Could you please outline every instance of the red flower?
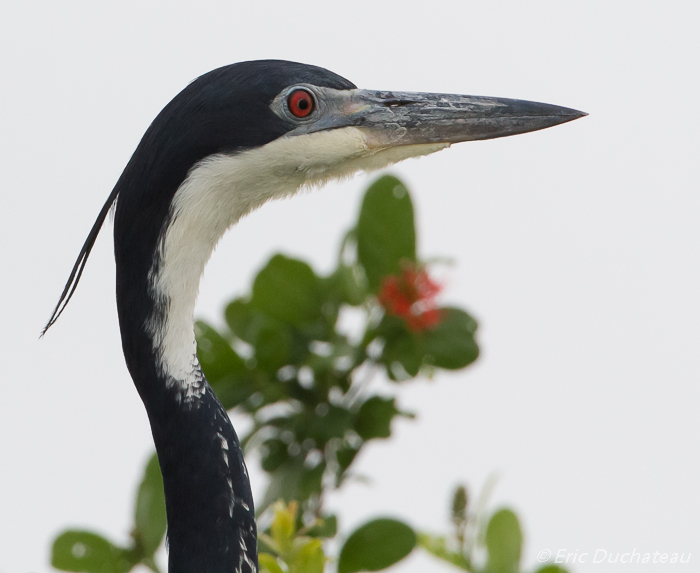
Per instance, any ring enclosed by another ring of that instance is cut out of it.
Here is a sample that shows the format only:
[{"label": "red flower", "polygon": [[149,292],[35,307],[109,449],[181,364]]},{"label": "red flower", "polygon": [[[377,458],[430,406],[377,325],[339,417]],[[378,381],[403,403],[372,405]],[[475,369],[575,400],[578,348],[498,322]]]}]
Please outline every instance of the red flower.
[{"label": "red flower", "polygon": [[440,285],[431,280],[424,268],[412,265],[403,267],[401,274],[388,276],[383,279],[378,298],[380,303],[388,314],[403,318],[411,330],[419,331],[434,327],[438,324],[440,316],[439,311],[436,306],[435,299],[441,289]]}]

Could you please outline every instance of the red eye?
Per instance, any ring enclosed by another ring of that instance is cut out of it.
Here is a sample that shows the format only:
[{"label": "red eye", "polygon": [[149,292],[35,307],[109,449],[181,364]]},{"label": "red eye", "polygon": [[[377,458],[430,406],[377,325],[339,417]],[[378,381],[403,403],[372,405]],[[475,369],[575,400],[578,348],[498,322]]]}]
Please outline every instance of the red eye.
[{"label": "red eye", "polygon": [[288,97],[288,107],[291,113],[296,117],[301,118],[306,117],[314,110],[314,100],[312,94],[303,89],[296,89]]}]

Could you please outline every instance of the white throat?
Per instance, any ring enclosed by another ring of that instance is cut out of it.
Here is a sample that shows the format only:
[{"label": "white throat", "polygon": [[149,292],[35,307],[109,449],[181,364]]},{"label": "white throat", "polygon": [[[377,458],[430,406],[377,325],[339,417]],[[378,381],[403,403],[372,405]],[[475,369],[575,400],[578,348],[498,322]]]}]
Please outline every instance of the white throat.
[{"label": "white throat", "polygon": [[159,246],[159,254],[149,275],[151,293],[158,307],[145,326],[151,336],[160,372],[181,398],[198,398],[204,393],[205,387],[197,358],[194,330],[194,309],[201,276],[214,248],[227,229],[244,216],[271,199],[291,196],[303,187],[321,185],[331,179],[348,177],[359,171],[372,171],[407,158],[426,155],[444,148],[449,144],[436,144],[372,149],[364,132],[360,128],[348,127],[340,129],[292,137],[283,137],[261,147],[234,155],[213,155],[199,162],[176,191],[171,206],[170,220]]}]

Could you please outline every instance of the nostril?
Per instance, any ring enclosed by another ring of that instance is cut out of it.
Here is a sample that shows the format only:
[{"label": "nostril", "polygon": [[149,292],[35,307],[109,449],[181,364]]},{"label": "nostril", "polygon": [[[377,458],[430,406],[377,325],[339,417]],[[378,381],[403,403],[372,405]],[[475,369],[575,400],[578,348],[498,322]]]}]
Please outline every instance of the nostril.
[{"label": "nostril", "polygon": [[408,105],[416,102],[413,100],[409,100],[393,99],[391,100],[385,100],[384,99],[383,104],[388,107],[400,107]]}]

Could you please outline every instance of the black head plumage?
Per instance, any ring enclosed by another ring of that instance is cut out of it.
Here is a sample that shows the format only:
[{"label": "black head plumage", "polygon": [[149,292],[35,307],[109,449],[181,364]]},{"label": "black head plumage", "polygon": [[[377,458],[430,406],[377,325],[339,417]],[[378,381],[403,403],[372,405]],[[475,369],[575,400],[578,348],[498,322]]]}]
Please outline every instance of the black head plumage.
[{"label": "black head plumage", "polygon": [[325,68],[281,60],[258,60],[227,65],[204,74],[185,87],[158,115],[147,130],[119,180],[99,214],[82,248],[52,315],[43,330],[42,335],[55,323],[74,293],[100,229],[111,207],[118,198],[127,217],[138,216],[137,211],[149,219],[154,233],[159,231],[173,195],[192,167],[208,156],[219,153],[232,153],[264,145],[282,136],[296,126],[273,113],[269,106],[277,94],[290,85],[305,83],[342,90],[356,88],[353,83]]}]

